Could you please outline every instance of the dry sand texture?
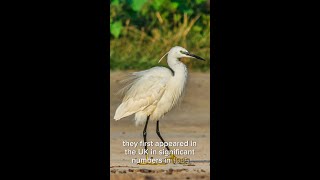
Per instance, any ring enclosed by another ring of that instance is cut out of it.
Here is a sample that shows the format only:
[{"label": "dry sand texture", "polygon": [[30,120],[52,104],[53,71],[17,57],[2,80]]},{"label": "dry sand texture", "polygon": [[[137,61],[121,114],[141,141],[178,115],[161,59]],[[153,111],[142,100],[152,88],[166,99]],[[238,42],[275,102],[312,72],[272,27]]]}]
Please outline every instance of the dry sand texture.
[{"label": "dry sand texture", "polygon": [[[160,165],[156,166],[152,165],[139,165],[130,163],[132,158],[143,158],[143,155],[137,155],[133,156],[124,154],[125,149],[134,149],[121,146],[123,140],[139,142],[143,139],[142,132],[144,126],[135,126],[133,120],[133,115],[116,122],[113,118],[116,108],[121,102],[121,97],[116,94],[121,87],[120,80],[129,72],[115,71],[110,74],[111,79],[110,90],[110,125],[111,129],[110,140],[110,169],[111,179],[115,180],[140,179],[209,179],[210,173],[210,102],[210,74],[206,73],[190,72],[185,95],[179,107],[175,108],[164,117],[160,122],[160,130],[163,138],[167,141],[193,141],[197,142],[197,147],[174,147],[181,149],[195,149],[195,154],[187,156],[177,156],[180,157],[188,157],[191,161],[206,160],[206,162],[192,162],[188,165],[174,164]],[[148,127],[147,141],[160,141],[156,133],[156,122],[149,122]],[[154,158],[160,158],[164,156],[155,155]],[[157,150],[163,149],[158,147],[151,147]]]}]

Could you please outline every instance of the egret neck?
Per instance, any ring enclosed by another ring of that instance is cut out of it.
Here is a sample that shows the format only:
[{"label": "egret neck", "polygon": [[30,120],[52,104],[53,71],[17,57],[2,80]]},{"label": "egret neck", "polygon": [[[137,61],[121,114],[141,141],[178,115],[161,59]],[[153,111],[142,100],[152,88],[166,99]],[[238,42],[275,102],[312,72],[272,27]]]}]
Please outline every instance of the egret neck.
[{"label": "egret neck", "polygon": [[188,73],[186,65],[180,61],[179,60],[178,58],[173,55],[169,53],[167,58],[167,62],[169,66],[172,70],[174,75],[173,74],[173,78],[169,81],[171,81],[170,85],[174,87],[175,91],[173,92],[174,94],[174,98],[173,105],[181,95],[183,93],[185,85],[186,85]]},{"label": "egret neck", "polygon": [[177,58],[173,55],[169,53],[167,59],[168,66],[173,70],[174,74],[174,76],[187,77],[187,67]]}]

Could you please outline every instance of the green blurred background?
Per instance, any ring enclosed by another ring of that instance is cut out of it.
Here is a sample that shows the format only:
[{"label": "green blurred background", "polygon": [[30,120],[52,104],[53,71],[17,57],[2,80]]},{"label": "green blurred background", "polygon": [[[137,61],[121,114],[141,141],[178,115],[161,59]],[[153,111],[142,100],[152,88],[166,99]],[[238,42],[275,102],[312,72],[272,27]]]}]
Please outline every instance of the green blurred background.
[{"label": "green blurred background", "polygon": [[[111,70],[126,70],[130,69],[139,70],[150,68],[159,65],[158,60],[172,47],[178,45],[184,47],[189,51],[207,60],[204,63],[187,58],[182,60],[187,64],[188,68],[194,71],[210,71],[210,0],[111,0],[110,5],[110,66]],[[166,61],[162,61],[160,66],[167,66]]]}]

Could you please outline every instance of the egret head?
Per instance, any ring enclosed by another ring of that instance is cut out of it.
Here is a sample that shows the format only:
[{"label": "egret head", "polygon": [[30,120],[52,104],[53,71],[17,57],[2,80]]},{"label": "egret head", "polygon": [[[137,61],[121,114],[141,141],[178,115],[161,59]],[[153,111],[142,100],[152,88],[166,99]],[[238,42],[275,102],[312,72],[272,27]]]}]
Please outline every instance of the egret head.
[{"label": "egret head", "polygon": [[190,58],[194,58],[196,59],[205,61],[206,60],[196,55],[189,53],[185,48],[178,46],[174,46],[176,47],[172,47],[169,52],[166,53],[159,61],[159,63],[166,54],[167,54],[172,57],[179,58],[177,59],[185,57]]}]

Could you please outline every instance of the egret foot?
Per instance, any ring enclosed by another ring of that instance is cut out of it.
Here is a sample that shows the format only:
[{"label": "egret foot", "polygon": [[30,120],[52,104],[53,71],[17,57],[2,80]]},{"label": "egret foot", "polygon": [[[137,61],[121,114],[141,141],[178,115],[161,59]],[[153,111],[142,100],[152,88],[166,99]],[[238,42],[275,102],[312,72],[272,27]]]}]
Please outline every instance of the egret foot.
[{"label": "egret foot", "polygon": [[165,162],[169,162],[175,164],[187,164],[190,162],[186,160],[188,159],[186,158],[179,158],[173,154],[170,154],[170,157],[166,158],[168,160]]}]

